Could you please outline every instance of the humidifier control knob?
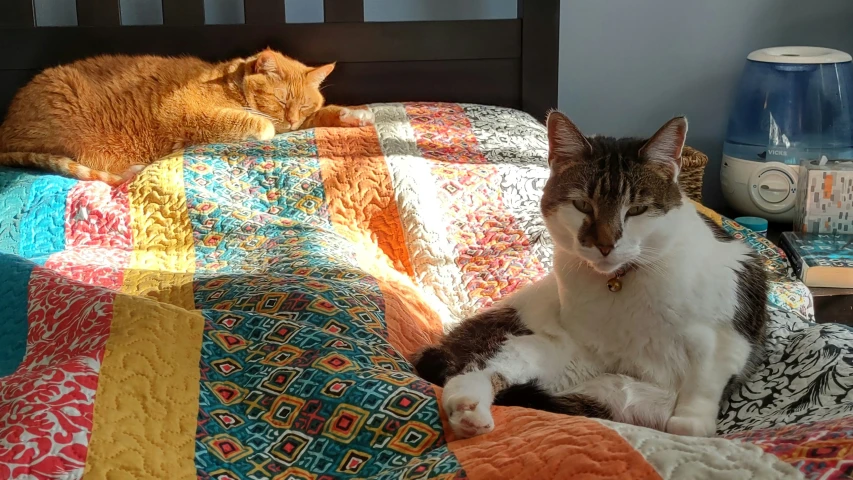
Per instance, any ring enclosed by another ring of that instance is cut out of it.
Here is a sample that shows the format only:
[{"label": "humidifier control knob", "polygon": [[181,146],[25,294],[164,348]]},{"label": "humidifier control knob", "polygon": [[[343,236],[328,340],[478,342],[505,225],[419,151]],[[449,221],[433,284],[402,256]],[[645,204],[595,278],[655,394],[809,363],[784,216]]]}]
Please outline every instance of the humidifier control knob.
[{"label": "humidifier control knob", "polygon": [[769,213],[779,213],[789,210],[794,204],[796,197],[796,182],[793,174],[788,166],[776,163],[767,165],[766,167],[756,171],[750,180],[749,191],[754,203],[762,210]]},{"label": "humidifier control knob", "polygon": [[775,204],[783,202],[791,193],[791,182],[789,177],[785,174],[778,170],[768,170],[759,176],[758,189],[758,193],[762,199],[769,203]]}]

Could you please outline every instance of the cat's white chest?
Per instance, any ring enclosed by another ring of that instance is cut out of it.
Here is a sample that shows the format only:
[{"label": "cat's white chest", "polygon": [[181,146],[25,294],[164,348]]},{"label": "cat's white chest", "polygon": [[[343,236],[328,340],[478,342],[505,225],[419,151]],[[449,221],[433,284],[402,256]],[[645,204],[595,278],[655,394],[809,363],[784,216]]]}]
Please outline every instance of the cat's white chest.
[{"label": "cat's white chest", "polygon": [[623,289],[618,292],[612,292],[606,287],[605,280],[596,275],[589,279],[580,274],[561,289],[561,323],[567,331],[568,337],[588,354],[603,373],[620,373],[665,386],[677,386],[682,380],[682,367],[688,360],[688,342],[684,342],[683,317],[689,315],[673,297],[659,298],[651,303],[648,288],[640,281],[639,275],[629,275],[623,279]]},{"label": "cat's white chest", "polygon": [[[555,269],[549,276],[512,296],[504,302],[516,308],[524,321],[536,333],[545,334],[563,344],[556,352],[553,364],[549,365],[549,384],[559,390],[604,373],[623,374],[667,388],[678,389],[686,377],[686,371],[709,346],[714,345],[721,329],[730,329],[736,303],[736,271],[749,249],[745,245],[718,242],[705,230],[703,236],[698,234],[677,246],[670,246],[657,266],[633,270],[623,277],[621,291],[611,292],[607,287],[608,277],[595,272],[564,252],[555,252]],[[684,232],[703,232],[704,225],[686,225]]]}]

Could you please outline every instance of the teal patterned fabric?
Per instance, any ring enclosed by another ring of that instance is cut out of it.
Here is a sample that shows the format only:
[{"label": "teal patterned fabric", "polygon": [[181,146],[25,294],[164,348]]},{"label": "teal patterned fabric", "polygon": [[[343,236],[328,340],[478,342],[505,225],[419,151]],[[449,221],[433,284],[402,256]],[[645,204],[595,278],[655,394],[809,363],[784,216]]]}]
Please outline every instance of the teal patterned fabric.
[{"label": "teal patterned fabric", "polygon": [[727,218],[723,218],[722,227],[735,238],[746,242],[762,257],[770,278],[770,291],[768,297],[769,304],[781,309],[795,311],[807,319],[814,320],[814,307],[813,298],[807,287],[798,280],[791,267],[783,250],[763,236]]},{"label": "teal patterned fabric", "polygon": [[196,254],[195,302],[206,321],[201,352],[201,380],[196,453],[198,478],[251,478],[328,479],[354,476],[383,478],[464,477],[464,472],[446,445],[433,386],[413,375],[410,365],[386,340],[383,297],[375,280],[356,267],[351,245],[331,230],[312,131],[277,137],[272,145],[208,146],[185,153],[184,174],[189,214],[195,236]]}]

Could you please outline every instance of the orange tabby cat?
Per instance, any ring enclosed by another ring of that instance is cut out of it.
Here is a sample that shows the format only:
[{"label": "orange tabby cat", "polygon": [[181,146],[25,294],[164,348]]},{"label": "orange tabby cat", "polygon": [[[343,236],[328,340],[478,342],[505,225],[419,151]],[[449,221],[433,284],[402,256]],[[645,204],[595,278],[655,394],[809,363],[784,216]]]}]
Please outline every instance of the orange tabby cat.
[{"label": "orange tabby cat", "polygon": [[362,126],[372,122],[371,112],[325,105],[319,86],[334,68],[334,64],[313,68],[269,49],[252,57],[213,64],[194,58],[168,58],[149,56],[101,56],[45,70],[18,92],[0,129],[0,164],[43,168],[84,180],[100,180],[113,185],[122,183],[150,163],[188,145],[248,140],[269,140],[277,133],[320,126]]}]

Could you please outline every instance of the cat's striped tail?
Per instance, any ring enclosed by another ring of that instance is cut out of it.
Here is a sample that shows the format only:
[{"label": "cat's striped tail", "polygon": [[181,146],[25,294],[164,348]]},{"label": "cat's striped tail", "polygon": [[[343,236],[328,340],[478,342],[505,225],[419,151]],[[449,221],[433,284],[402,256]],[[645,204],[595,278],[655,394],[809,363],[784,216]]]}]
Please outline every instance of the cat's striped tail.
[{"label": "cat's striped tail", "polygon": [[138,171],[129,170],[130,175],[119,175],[99,170],[92,169],[81,164],[66,156],[31,152],[0,152],[0,165],[23,167],[32,167],[55,172],[77,179],[87,181],[100,181],[115,187],[122,184]]}]

